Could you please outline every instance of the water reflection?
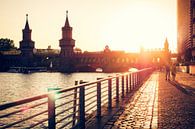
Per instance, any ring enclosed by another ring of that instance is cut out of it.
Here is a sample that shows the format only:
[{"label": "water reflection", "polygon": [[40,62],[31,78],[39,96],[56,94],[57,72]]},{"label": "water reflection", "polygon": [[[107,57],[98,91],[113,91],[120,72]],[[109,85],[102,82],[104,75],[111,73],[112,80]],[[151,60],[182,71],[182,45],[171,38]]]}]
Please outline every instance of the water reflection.
[{"label": "water reflection", "polygon": [[48,87],[49,88],[56,88],[54,87],[63,88],[70,87],[74,85],[74,81],[76,80],[93,81],[97,79],[95,78],[102,77],[106,77],[110,75],[115,75],[115,73],[75,73],[69,74],[57,73],[50,73],[44,72],[42,73],[23,74],[17,73],[0,73],[0,83],[1,81],[0,88],[0,104],[7,102],[25,98],[28,97],[40,94],[47,92]]}]

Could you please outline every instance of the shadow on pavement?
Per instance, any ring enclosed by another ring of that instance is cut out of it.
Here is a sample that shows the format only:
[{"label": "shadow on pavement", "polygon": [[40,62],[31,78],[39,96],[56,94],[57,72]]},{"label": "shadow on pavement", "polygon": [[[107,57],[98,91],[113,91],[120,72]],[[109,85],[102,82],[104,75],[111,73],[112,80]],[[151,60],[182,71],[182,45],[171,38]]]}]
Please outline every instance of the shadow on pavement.
[{"label": "shadow on pavement", "polygon": [[173,85],[178,89],[184,93],[184,94],[192,96],[195,96],[195,88],[193,88],[189,86],[179,83],[176,81],[169,81],[169,83]]}]

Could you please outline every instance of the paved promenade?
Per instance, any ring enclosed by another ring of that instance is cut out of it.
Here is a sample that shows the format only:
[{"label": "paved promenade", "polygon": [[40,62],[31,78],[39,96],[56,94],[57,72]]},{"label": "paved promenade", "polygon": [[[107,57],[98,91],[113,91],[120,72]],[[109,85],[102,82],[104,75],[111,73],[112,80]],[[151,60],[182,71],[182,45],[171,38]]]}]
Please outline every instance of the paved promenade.
[{"label": "paved promenade", "polygon": [[[192,91],[189,92],[189,89],[180,84],[183,74],[179,73],[176,79],[179,79],[180,81],[174,82],[170,81],[166,81],[164,73],[156,72],[151,75],[151,76],[145,84],[133,95],[124,108],[121,109],[118,113],[114,115],[110,121],[105,124],[104,129],[115,129],[122,128],[120,129],[143,128],[163,128],[170,129],[168,128],[190,129],[195,129],[195,95],[193,94],[193,88],[191,88]],[[185,77],[187,83],[189,78],[190,77]]]}]

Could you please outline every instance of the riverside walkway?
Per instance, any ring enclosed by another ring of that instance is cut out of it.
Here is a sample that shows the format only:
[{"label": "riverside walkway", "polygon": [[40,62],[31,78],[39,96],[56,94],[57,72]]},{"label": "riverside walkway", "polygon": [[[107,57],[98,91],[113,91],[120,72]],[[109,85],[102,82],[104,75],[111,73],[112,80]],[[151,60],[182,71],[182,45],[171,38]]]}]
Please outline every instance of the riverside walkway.
[{"label": "riverside walkway", "polygon": [[[190,76],[186,74],[182,73],[178,73],[176,80],[176,82],[166,81],[164,73],[160,72],[154,72],[151,76],[134,94],[122,108],[105,124],[104,129],[116,129],[120,128],[121,129],[142,128],[146,129],[153,128],[170,128],[191,129],[195,129],[195,98],[194,89],[193,85],[195,81],[194,76]],[[185,82],[188,82],[189,86],[181,84],[181,82],[184,83],[181,79],[185,80]]]},{"label": "riverside walkway", "polygon": [[195,82],[194,76],[182,73],[178,73],[175,81],[166,81],[164,73],[156,71],[156,72],[151,68],[148,68],[134,72],[119,74],[115,76],[102,79],[98,78],[97,81],[86,83],[77,84],[72,87],[51,92],[12,102],[6,103],[0,106],[0,129],[11,128],[24,128],[28,129],[33,128],[66,129],[74,128],[75,129],[118,129],[157,128],[168,128],[195,129],[195,90],[194,86]]}]

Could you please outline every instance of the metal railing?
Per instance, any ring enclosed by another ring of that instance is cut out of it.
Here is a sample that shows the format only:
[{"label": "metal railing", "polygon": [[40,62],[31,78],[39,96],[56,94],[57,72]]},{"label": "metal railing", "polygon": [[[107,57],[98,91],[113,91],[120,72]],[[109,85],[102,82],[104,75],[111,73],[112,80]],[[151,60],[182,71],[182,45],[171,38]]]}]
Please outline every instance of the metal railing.
[{"label": "metal railing", "polygon": [[8,103],[0,105],[0,128],[47,128],[52,129],[59,128],[80,128],[84,129],[88,121],[92,118],[97,117],[97,118],[102,116],[102,106],[107,106],[108,109],[112,110],[113,100],[117,100],[115,101],[118,102],[122,99],[137,86],[139,86],[143,81],[146,78],[152,73],[153,69],[151,68],[148,68],[134,72],[119,74],[113,77],[103,78],[104,79],[99,78],[97,81],[87,83],[81,82],[79,85],[77,81],[74,86],[45,94]]}]

